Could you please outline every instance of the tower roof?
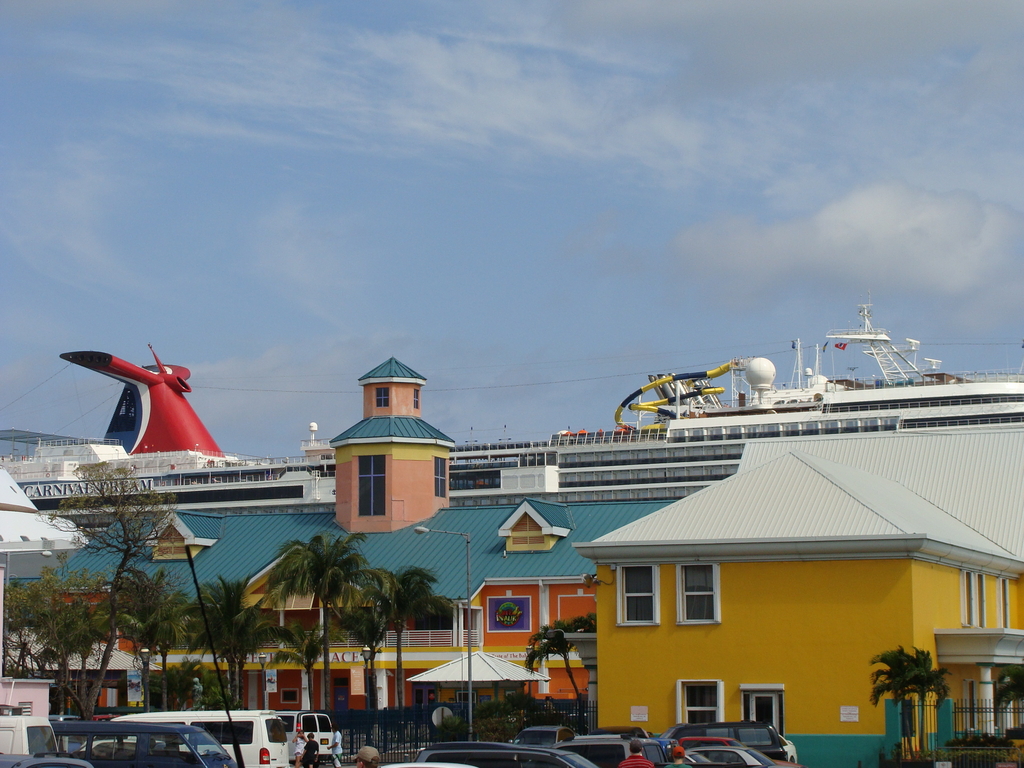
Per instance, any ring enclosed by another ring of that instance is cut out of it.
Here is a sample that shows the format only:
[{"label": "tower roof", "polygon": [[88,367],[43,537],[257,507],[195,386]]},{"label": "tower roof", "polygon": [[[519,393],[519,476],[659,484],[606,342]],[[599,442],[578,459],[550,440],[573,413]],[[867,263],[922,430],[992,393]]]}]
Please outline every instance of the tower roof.
[{"label": "tower roof", "polygon": [[358,379],[361,382],[368,380],[397,379],[426,381],[426,378],[421,375],[402,363],[393,356]]},{"label": "tower roof", "polygon": [[400,416],[378,416],[364,419],[346,430],[330,441],[332,448],[347,442],[432,442],[454,446],[454,441],[446,435],[418,417]]}]

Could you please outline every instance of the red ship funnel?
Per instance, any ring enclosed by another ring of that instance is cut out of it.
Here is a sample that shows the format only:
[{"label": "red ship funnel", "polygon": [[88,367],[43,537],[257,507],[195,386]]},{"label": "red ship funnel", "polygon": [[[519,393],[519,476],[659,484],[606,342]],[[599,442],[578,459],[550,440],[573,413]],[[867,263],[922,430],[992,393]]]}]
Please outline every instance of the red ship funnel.
[{"label": "red ship funnel", "polygon": [[187,381],[191,372],[185,367],[163,365],[153,351],[156,366],[140,367],[107,353],[92,351],[80,351],[60,354],[62,359],[124,382],[125,386],[106,434],[106,438],[119,440],[129,454],[196,450],[209,454],[222,455],[222,451],[183,395],[192,390]]}]

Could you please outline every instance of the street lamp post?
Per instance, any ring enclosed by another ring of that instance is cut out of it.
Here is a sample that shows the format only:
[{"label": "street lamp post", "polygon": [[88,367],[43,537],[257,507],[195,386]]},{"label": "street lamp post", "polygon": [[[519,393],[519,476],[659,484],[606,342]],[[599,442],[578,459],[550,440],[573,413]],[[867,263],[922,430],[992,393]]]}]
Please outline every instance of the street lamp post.
[{"label": "street lamp post", "polygon": [[150,693],[149,676],[151,652],[147,646],[140,649],[140,657],[143,667],[142,671],[143,697],[143,708],[144,712],[150,712]]},{"label": "street lamp post", "polygon": [[370,692],[369,662],[374,652],[368,646],[364,646],[361,651],[361,655],[364,661],[364,694],[367,704],[367,710],[375,708],[375,702],[371,699]]},{"label": "street lamp post", "polygon": [[258,659],[261,669],[262,698],[261,699],[263,710],[268,710],[268,697],[266,671],[267,654],[261,651],[258,655]]},{"label": "street lamp post", "polygon": [[469,740],[473,740],[473,695],[472,672],[472,630],[471,597],[472,592],[471,571],[471,560],[470,533],[433,529],[423,526],[417,526],[414,530],[416,534],[438,533],[461,536],[464,538],[466,547],[466,612],[465,627],[466,631],[467,661],[466,670],[467,680],[468,736]]}]

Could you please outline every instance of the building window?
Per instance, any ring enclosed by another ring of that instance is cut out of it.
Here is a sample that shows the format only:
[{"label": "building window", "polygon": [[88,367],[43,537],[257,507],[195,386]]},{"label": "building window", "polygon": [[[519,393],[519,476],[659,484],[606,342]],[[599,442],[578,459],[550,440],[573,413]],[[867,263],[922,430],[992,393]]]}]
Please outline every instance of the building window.
[{"label": "building window", "polygon": [[724,714],[721,710],[721,704],[723,700],[723,682],[715,680],[679,680],[677,684],[677,714],[681,723],[708,723],[724,720]]},{"label": "building window", "polygon": [[962,570],[961,575],[962,614],[962,625],[969,627],[986,627],[986,602],[985,579],[984,574]]},{"label": "building window", "polygon": [[718,579],[718,566],[713,564],[702,564],[698,565],[684,565],[679,567],[680,622],[697,622],[706,623],[719,621]]},{"label": "building window", "polygon": [[442,457],[434,457],[434,470],[435,496],[441,498],[445,498],[447,494],[447,485],[446,460]]},{"label": "building window", "polygon": [[359,502],[359,516],[379,516],[385,514],[385,456],[381,455],[359,456],[359,476],[358,480]]},{"label": "building window", "polygon": [[389,387],[376,387],[376,407],[381,408],[385,408],[389,406]]},{"label": "building window", "polygon": [[998,602],[998,619],[1000,627],[1007,628],[1011,627],[1010,618],[1010,580],[1006,578],[1000,578],[997,580]]},{"label": "building window", "polygon": [[655,572],[653,566],[630,566],[620,568],[622,587],[620,609],[620,621],[624,623],[657,623],[655,585]]},{"label": "building window", "polygon": [[420,388],[413,388],[413,405],[414,409],[420,409]]}]

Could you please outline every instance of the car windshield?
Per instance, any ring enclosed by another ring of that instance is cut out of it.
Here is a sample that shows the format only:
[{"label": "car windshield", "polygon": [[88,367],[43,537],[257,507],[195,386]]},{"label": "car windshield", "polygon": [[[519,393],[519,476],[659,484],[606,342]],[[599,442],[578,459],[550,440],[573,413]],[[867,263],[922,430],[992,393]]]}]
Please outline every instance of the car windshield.
[{"label": "car windshield", "polygon": [[32,754],[49,753],[53,753],[57,751],[55,738],[53,730],[51,726],[47,725],[45,726],[30,726],[26,727],[29,753]]},{"label": "car windshield", "polygon": [[218,742],[208,733],[202,730],[198,730],[193,732],[187,732],[183,735],[186,740],[196,751],[202,757],[223,755],[224,757],[228,757],[227,753],[219,742]]},{"label": "car windshield", "polygon": [[754,747],[761,746],[770,746],[774,743],[771,734],[767,728],[738,728],[736,738],[745,745]]}]

